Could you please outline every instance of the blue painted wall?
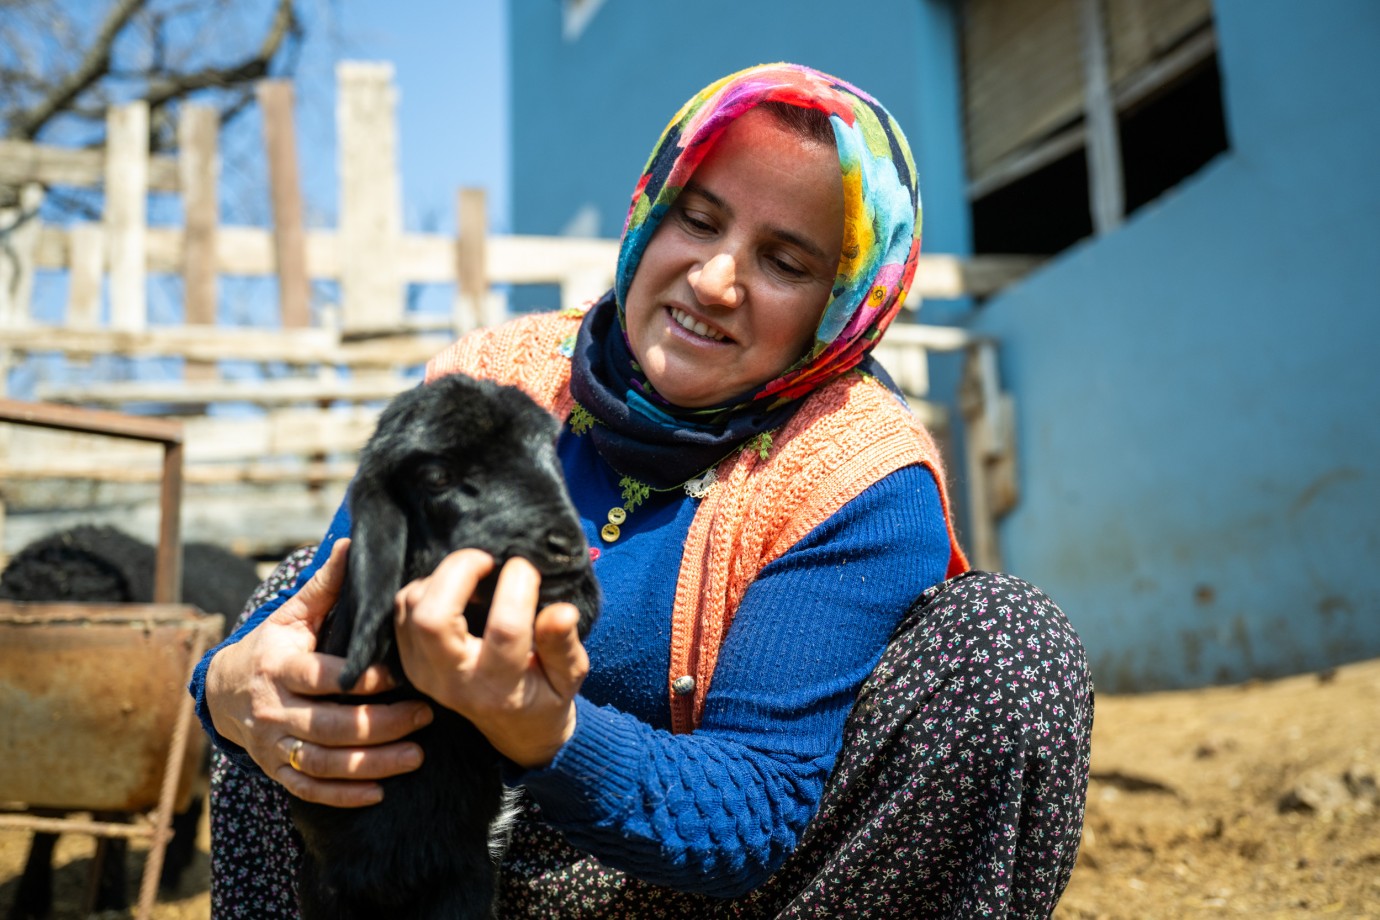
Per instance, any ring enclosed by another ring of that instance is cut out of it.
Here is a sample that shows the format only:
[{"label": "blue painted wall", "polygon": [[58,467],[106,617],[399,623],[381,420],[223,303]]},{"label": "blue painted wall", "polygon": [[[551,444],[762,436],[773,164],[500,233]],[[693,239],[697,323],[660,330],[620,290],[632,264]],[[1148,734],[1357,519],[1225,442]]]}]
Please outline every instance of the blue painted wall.
[{"label": "blue painted wall", "polygon": [[1001,531],[1007,567],[1041,584],[1065,607],[1085,638],[1100,686],[1114,690],[1192,685],[1295,672],[1380,654],[1380,217],[1380,4],[1368,0],[1304,4],[1289,0],[1218,0],[1215,8],[1231,151],[1105,238],[1082,245],[981,309],[974,325],[1001,338],[1004,378],[1018,401],[1022,500]]},{"label": "blue painted wall", "polygon": [[[926,305],[927,321],[965,323],[1000,337],[1004,380],[1018,401],[1022,500],[1000,530],[1007,569],[1042,585],[1065,608],[1085,638],[1101,688],[1118,691],[1194,685],[1300,671],[1380,654],[1380,359],[1380,124],[1380,4],[1372,0],[1217,0],[1215,8],[1231,151],[1103,239],[1080,244],[980,309],[964,303]],[[835,73],[871,90],[896,113],[915,149],[924,186],[926,251],[969,252],[952,10],[949,0],[878,0],[857,16],[838,16],[838,5],[799,0],[681,4],[608,0],[578,42],[561,40],[560,5],[549,0],[511,0],[514,228],[517,232],[556,233],[586,204],[599,210],[598,234],[617,236],[631,186],[655,137],[683,99],[716,76],[759,61],[792,58]],[[953,368],[937,363],[938,390],[949,391]]]},{"label": "blue painted wall", "polygon": [[[513,183],[512,214],[515,233],[559,233],[586,207],[598,212],[597,236],[618,237],[630,195],[651,148],[672,115],[697,89],[726,74],[757,63],[786,60],[807,64],[853,82],[876,96],[893,112],[912,144],[924,185],[926,248],[935,251],[967,251],[969,228],[963,193],[961,137],[954,131],[959,101],[953,74],[957,48],[943,31],[951,26],[948,3],[931,0],[872,0],[856,15],[840,15],[838,3],[813,0],[699,0],[692,4],[659,0],[606,0],[575,42],[561,38],[561,4],[555,0],[510,0]],[[921,111],[939,113],[934,130],[922,130]]]}]

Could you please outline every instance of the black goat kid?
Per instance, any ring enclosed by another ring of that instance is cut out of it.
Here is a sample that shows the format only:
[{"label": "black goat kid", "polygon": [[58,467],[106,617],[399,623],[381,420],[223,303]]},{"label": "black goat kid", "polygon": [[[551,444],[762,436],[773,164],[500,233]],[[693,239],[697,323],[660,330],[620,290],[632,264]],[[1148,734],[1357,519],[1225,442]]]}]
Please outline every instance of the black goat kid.
[{"label": "black goat kid", "polygon": [[[566,493],[555,449],[558,423],[520,390],[451,374],[397,397],[383,412],[377,430],[364,449],[348,500],[353,530],[346,584],[318,639],[319,650],[348,658],[343,681],[348,689],[372,663],[384,662],[403,680],[394,634],[394,595],[407,582],[430,573],[449,551],[472,546],[492,554],[499,564],[516,555],[530,560],[541,573],[540,602],[572,601],[580,611],[580,634],[585,636],[598,608],[598,590],[580,523]],[[293,799],[293,819],[305,842],[306,855],[299,879],[299,898],[304,920],[378,917],[451,918],[491,917],[497,870],[489,845],[490,829],[502,805],[501,757],[467,719],[438,705],[434,722],[411,737],[425,750],[422,768],[384,781],[383,802],[363,809],[339,809]],[[472,633],[481,634],[488,607],[473,603],[465,613]],[[417,698],[421,694],[405,682],[390,698]]]}]

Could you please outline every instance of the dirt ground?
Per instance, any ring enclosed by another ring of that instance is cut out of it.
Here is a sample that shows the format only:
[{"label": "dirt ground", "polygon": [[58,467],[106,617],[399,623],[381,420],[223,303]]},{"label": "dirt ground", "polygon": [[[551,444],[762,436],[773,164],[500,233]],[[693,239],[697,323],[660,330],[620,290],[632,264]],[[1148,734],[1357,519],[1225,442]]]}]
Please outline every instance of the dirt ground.
[{"label": "dirt ground", "polygon": [[[1164,918],[1380,918],[1380,659],[1317,674],[1198,691],[1098,698],[1087,819],[1079,861],[1056,920],[1140,920]],[[59,846],[56,918],[76,917],[92,846],[89,840],[68,836]],[[153,916],[159,920],[203,920],[209,913],[207,835],[203,825],[200,860],[190,869],[178,897],[162,900]],[[0,831],[0,912],[8,912],[28,842],[21,834]],[[137,891],[137,876],[131,875],[131,892]]]},{"label": "dirt ground", "polygon": [[1380,918],[1380,659],[1312,675],[1196,691],[1098,699],[1094,728],[1093,761],[1083,842],[1074,875],[1055,916],[1061,920],[1228,917],[1277,918]]}]

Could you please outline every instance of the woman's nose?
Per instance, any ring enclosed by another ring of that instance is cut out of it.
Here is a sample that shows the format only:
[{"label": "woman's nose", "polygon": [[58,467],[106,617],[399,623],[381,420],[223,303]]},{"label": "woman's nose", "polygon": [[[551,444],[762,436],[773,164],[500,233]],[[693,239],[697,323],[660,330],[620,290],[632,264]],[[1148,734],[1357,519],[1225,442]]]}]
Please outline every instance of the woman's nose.
[{"label": "woman's nose", "polygon": [[688,277],[692,288],[701,304],[714,304],[732,307],[737,306],[741,300],[741,294],[736,277],[736,264],[733,256],[725,251],[717,254],[690,272]]}]

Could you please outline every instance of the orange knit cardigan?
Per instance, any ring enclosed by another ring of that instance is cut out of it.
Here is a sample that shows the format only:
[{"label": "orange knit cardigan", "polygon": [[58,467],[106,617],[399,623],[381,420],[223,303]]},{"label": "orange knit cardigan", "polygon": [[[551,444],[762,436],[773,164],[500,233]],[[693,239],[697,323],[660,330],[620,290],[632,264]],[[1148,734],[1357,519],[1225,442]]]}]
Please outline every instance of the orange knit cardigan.
[{"label": "orange knit cardigan", "polygon": [[[955,536],[940,456],[931,436],[883,384],[865,375],[851,372],[815,391],[772,439],[766,460],[753,448],[734,453],[717,466],[717,484],[695,512],[685,544],[672,614],[670,670],[667,678],[674,732],[689,732],[700,724],[719,650],[743,595],[762,569],[876,481],[908,465],[921,464],[930,469],[938,484],[950,539],[949,577],[967,570],[968,564]],[[427,380],[456,371],[518,387],[563,421],[572,411],[569,352],[583,313],[574,310],[525,317],[467,335],[428,363]],[[693,692],[676,692],[690,684],[693,677]]]}]

